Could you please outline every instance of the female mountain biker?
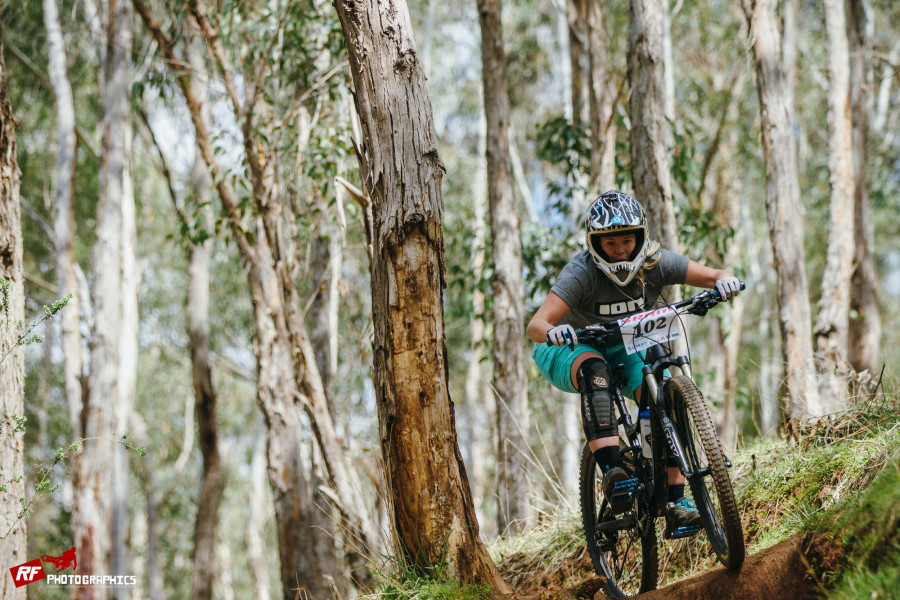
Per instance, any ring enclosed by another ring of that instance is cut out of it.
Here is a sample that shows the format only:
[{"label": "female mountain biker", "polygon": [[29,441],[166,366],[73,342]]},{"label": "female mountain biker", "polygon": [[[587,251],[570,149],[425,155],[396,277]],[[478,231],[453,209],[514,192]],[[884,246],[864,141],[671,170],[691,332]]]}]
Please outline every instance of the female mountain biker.
[{"label": "female mountain biker", "polygon": [[[643,207],[634,197],[617,191],[608,191],[591,202],[585,216],[587,249],[574,256],[560,273],[549,294],[527,326],[526,333],[535,343],[533,357],[542,375],[556,387],[569,393],[580,393],[583,428],[590,448],[604,475],[602,487],[607,500],[614,484],[630,477],[619,461],[619,445],[613,401],[609,392],[610,365],[625,364],[621,377],[625,383],[624,391],[639,399],[643,363],[637,354],[627,355],[622,344],[600,349],[576,342],[575,330],[591,324],[614,321],[655,307],[664,286],[682,284],[718,290],[725,301],[739,294],[740,282],[730,271],[713,269],[665,249],[647,237],[647,221]],[[700,518],[692,502],[684,498],[684,478],[673,462],[668,468],[670,518],[676,527],[700,525]],[[628,509],[626,504],[612,504],[613,513]],[[574,342],[574,351],[566,346]]]}]

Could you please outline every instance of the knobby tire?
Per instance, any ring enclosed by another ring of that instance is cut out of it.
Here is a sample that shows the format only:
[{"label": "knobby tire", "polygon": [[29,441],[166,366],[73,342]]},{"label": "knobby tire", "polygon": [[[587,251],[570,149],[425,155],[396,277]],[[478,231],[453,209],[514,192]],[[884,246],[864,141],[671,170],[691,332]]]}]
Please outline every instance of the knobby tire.
[{"label": "knobby tire", "polygon": [[[583,449],[580,470],[580,495],[583,525],[588,549],[597,575],[608,580],[602,589],[608,597],[631,597],[644,592],[656,589],[659,564],[656,530],[652,516],[641,515],[644,526],[636,524],[626,529],[610,532],[598,532],[597,527],[610,513],[608,504],[603,515],[599,511],[604,502],[601,488],[602,476],[590,449],[586,444]],[[635,511],[635,506],[629,512],[610,518],[621,518]]]},{"label": "knobby tire", "polygon": [[721,563],[729,569],[738,569],[744,561],[745,549],[741,521],[730,478],[727,471],[726,458],[715,430],[712,419],[702,394],[691,379],[684,376],[676,376],[671,379],[666,388],[667,399],[673,412],[678,434],[684,447],[687,461],[692,471],[708,469],[713,486],[711,491],[707,486],[707,478],[700,476],[692,478],[689,482],[692,493],[710,542]]}]

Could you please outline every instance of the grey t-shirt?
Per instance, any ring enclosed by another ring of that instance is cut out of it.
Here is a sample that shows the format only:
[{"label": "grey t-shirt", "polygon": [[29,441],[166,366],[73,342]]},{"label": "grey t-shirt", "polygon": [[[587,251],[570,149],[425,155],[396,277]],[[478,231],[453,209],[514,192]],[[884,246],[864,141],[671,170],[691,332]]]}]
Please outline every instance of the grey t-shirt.
[{"label": "grey t-shirt", "polygon": [[629,315],[658,307],[657,301],[664,286],[685,283],[689,258],[660,248],[660,261],[652,268],[644,268],[644,284],[637,275],[628,285],[623,287],[616,284],[596,266],[588,250],[583,251],[572,258],[561,272],[551,290],[567,303],[572,311],[560,322],[569,324],[577,329],[593,324],[614,321]]}]

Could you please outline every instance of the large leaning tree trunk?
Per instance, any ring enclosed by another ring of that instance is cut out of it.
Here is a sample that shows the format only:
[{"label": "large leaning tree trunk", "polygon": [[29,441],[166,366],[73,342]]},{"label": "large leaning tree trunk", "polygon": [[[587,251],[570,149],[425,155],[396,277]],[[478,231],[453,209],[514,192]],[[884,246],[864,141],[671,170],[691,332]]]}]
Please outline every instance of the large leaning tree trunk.
[{"label": "large leaning tree trunk", "polygon": [[755,60],[761,119],[761,132],[766,172],[766,203],[767,219],[777,278],[781,330],[788,398],[784,413],[786,418],[822,415],[824,411],[817,394],[810,322],[811,313],[805,269],[805,255],[803,247],[803,225],[795,148],[792,133],[791,108],[787,102],[785,74],[781,65],[780,36],[772,0],[743,0],[743,7],[748,24]]},{"label": "large leaning tree trunk", "polygon": [[848,335],[848,358],[851,366],[858,372],[867,370],[874,374],[880,367],[880,358],[882,323],[878,301],[878,280],[872,253],[872,235],[871,210],[866,182],[867,162],[866,146],[868,125],[868,91],[872,84],[868,68],[869,52],[866,12],[863,0],[846,0],[846,13],[850,60],[850,88],[853,140],[855,259],[851,285],[851,316]]},{"label": "large leaning tree trunk", "polygon": [[363,132],[360,165],[366,193],[372,199],[373,225],[372,300],[374,328],[374,375],[383,459],[391,495],[393,522],[401,552],[425,569],[446,561],[462,581],[490,584],[496,593],[510,592],[481,541],[465,470],[458,450],[452,402],[449,396],[442,297],[444,278],[441,183],[443,167],[438,153],[431,106],[427,94],[425,78],[414,45],[408,8],[403,0],[389,0],[379,3],[338,0],[335,4],[347,46],[357,109]]},{"label": "large leaning tree trunk", "polygon": [[662,21],[665,9],[662,0],[630,0],[629,45],[628,60],[631,85],[630,114],[632,125],[630,138],[631,142],[632,171],[635,195],[647,212],[649,235],[669,250],[678,251],[678,245],[666,143],[666,127],[664,109],[664,74],[663,70]]},{"label": "large leaning tree trunk", "polygon": [[849,60],[846,21],[844,14],[844,0],[824,0],[826,38],[828,49],[828,159],[831,189],[830,215],[826,262],[814,333],[820,396],[826,412],[832,412],[841,408],[846,402],[848,367],[847,356],[850,298],[850,283],[854,253],[854,189]]},{"label": "large leaning tree trunk", "polygon": [[486,123],[486,148],[493,269],[492,291],[494,336],[493,345],[493,386],[497,405],[496,410],[498,441],[497,463],[498,531],[520,531],[529,528],[531,517],[529,500],[531,492],[528,474],[529,420],[525,370],[523,360],[522,325],[524,321],[524,290],[519,223],[516,210],[509,152],[509,97],[507,89],[506,60],[502,35],[500,0],[478,0],[479,21],[481,26],[482,74]]},{"label": "large leaning tree trunk", "polygon": [[[89,438],[75,460],[75,508],[72,518],[74,544],[79,550],[79,568],[86,573],[127,574],[128,518],[128,457],[124,449],[114,444],[125,432],[134,397],[137,305],[134,254],[134,201],[131,174],[131,86],[132,6],[127,2],[111,4],[106,26],[106,67],[103,72],[103,144],[98,197],[92,296],[97,315],[91,341],[90,394],[83,400],[84,437]],[[82,586],[74,594],[80,598],[105,598],[115,594],[115,590],[99,586]]]},{"label": "large leaning tree trunk", "polygon": [[60,318],[62,338],[64,380],[69,416],[70,431],[73,438],[81,437],[80,419],[82,406],[82,354],[80,328],[80,304],[74,247],[75,218],[74,201],[74,181],[76,169],[76,123],[73,91],[66,70],[67,60],[56,0],[43,0],[44,19],[47,36],[49,66],[48,74],[54,92],[57,120],[57,156],[56,185],[54,194],[55,218],[54,228],[56,252],[57,283],[60,295],[73,294]]},{"label": "large leaning tree trunk", "polygon": [[3,25],[0,19],[0,277],[10,285],[0,297],[0,375],[0,484],[6,485],[6,491],[0,493],[0,564],[5,568],[0,583],[0,600],[25,600],[26,586],[16,588],[12,578],[6,576],[7,569],[30,560],[26,555],[26,523],[18,518],[21,507],[18,499],[26,496],[24,478],[24,434],[12,417],[24,417],[24,398],[25,378],[24,349],[16,346],[19,333],[18,326],[24,319],[24,290],[23,247],[20,212],[20,174],[16,152],[16,124],[8,96],[8,75],[2,53]]}]

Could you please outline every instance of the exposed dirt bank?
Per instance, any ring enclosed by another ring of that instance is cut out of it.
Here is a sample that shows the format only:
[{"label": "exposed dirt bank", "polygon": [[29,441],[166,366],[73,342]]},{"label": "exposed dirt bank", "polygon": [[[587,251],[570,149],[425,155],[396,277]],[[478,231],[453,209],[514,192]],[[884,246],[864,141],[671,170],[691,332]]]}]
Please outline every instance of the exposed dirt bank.
[{"label": "exposed dirt bank", "polygon": [[[637,596],[641,600],[808,600],[815,598],[821,573],[836,570],[841,560],[840,548],[835,541],[819,536],[796,536],[772,547],[748,556],[739,572],[718,567],[660,589]],[[518,586],[517,600],[607,600],[601,589],[604,580],[596,576],[588,578],[575,586],[563,588],[557,583],[580,568],[590,569],[590,559],[584,557],[550,576],[544,575],[541,580]]]}]

